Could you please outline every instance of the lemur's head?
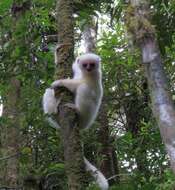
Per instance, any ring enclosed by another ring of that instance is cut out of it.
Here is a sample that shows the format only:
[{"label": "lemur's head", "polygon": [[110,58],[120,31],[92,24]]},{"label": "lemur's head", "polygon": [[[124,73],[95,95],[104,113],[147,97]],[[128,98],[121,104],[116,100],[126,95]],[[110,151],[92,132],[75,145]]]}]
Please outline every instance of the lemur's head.
[{"label": "lemur's head", "polygon": [[98,55],[91,53],[88,53],[84,54],[78,57],[77,59],[77,63],[82,72],[89,73],[91,73],[99,70],[100,66],[101,59],[100,58]]}]

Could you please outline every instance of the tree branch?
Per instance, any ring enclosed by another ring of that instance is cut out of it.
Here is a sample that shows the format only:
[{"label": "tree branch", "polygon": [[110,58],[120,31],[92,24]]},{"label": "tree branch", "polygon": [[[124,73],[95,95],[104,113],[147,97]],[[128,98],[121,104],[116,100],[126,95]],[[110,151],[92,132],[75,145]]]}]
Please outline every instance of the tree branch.
[{"label": "tree branch", "polygon": [[160,129],[161,135],[167,150],[168,154],[170,158],[171,166],[174,173],[175,173],[175,110],[174,106],[169,89],[166,76],[164,69],[163,62],[160,53],[156,38],[156,33],[154,28],[150,22],[149,5],[149,1],[145,0],[130,0],[130,3],[126,12],[126,23],[129,31],[136,43],[140,48],[142,53],[143,65],[145,69],[145,73],[147,77],[148,85],[150,92],[151,99],[152,103],[152,110],[157,122]]},{"label": "tree branch", "polygon": [[[74,110],[69,108],[70,107],[65,106],[65,103],[69,103],[73,102],[73,97],[68,91],[63,91],[62,95],[62,100],[59,106],[59,112],[55,119],[60,122],[59,123],[61,127],[61,131],[62,141],[64,149],[64,154],[66,170],[67,175],[68,179],[68,185],[70,190],[79,190],[84,188],[86,179],[85,174],[85,169],[82,150],[81,145],[81,141],[80,130],[78,126],[78,122],[77,115]],[[58,32],[58,44],[67,44],[69,45],[59,47],[56,52],[56,59],[57,65],[56,63],[55,79],[62,78],[66,78],[70,77],[73,60],[74,46],[74,33],[73,4],[72,0],[59,0],[57,4],[57,10]],[[60,97],[60,91],[55,93]]]}]

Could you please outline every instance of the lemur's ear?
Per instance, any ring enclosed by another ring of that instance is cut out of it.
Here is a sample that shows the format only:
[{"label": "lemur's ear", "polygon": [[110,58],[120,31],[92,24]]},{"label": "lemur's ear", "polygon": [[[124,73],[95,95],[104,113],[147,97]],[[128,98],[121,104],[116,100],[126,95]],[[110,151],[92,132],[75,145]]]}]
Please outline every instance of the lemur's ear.
[{"label": "lemur's ear", "polygon": [[99,56],[98,60],[100,64],[101,62],[101,58]]}]

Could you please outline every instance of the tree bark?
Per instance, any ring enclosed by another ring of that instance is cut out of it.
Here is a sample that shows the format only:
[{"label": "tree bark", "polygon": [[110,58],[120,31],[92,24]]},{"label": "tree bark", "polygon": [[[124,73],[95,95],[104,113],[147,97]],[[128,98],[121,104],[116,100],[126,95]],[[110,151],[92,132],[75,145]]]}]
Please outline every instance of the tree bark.
[{"label": "tree bark", "polygon": [[161,135],[169,156],[173,172],[175,173],[175,115],[175,111],[171,96],[167,82],[166,76],[163,65],[163,61],[162,61],[158,45],[156,39],[156,34],[154,28],[150,23],[149,6],[149,1],[143,0],[130,0],[126,14],[126,23],[128,30],[132,35],[134,40],[141,50],[142,54],[143,64],[148,83],[148,85],[152,102],[152,110],[157,122],[160,129]]},{"label": "tree bark", "polygon": [[109,129],[109,125],[107,115],[107,106],[104,100],[103,102],[100,111],[98,120],[100,124],[100,126],[98,134],[99,138],[99,141],[101,145],[99,152],[103,159],[102,160],[100,167],[100,169],[104,175],[108,178],[115,176],[117,176],[113,178],[108,182],[112,185],[114,183],[119,183],[120,179],[119,178],[119,170],[117,156],[115,151],[115,147],[112,144],[112,137],[110,137]]},{"label": "tree bark", "polygon": [[[96,27],[92,25],[94,24],[92,23],[87,23],[84,27],[83,36],[85,51],[86,53],[93,52],[96,50],[96,38],[97,34]],[[92,19],[93,21],[93,18]]]},{"label": "tree bark", "polygon": [[[5,186],[13,188],[17,188],[20,182],[19,175],[19,160],[20,152],[19,154],[20,138],[20,107],[19,109],[20,103],[20,96],[21,84],[19,80],[14,77],[9,80],[8,86],[8,90],[6,96],[6,101],[2,102],[4,103],[4,108],[3,117],[5,117],[7,121],[2,127],[1,130],[2,146],[1,153],[2,157],[0,160],[0,168],[1,166],[0,172],[1,176],[0,177],[0,183]],[[19,21],[20,20],[22,15],[26,13],[24,12],[30,8],[30,0],[20,3],[18,1],[14,0],[12,4],[11,13],[14,24],[12,27],[12,32],[11,45],[15,47],[16,45],[18,46],[21,41],[18,41],[14,35]],[[17,68],[14,68],[14,74],[16,69]]]},{"label": "tree bark", "polygon": [[[140,123],[144,118],[145,123],[147,120],[147,118],[144,111],[147,106],[148,106],[146,103],[146,93],[144,94],[144,98],[141,99],[137,96],[141,96],[140,95],[136,93],[132,93],[130,96],[126,97],[125,102],[124,109],[126,117],[127,124],[126,129],[126,131],[128,131],[131,133],[133,141],[132,147],[134,154],[133,152],[136,162],[138,171],[142,174],[145,176],[143,177],[149,178],[149,174],[150,174],[149,170],[147,166],[147,153],[146,155],[147,150],[144,146],[143,148],[142,145],[146,144],[145,139],[141,138],[139,138],[142,130]],[[145,101],[144,101],[141,100],[145,99]]]},{"label": "tree bark", "polygon": [[[100,170],[104,175],[107,178],[109,178],[118,174],[119,174],[118,164],[117,157],[115,152],[115,148],[111,145],[110,140],[109,128],[107,114],[107,106],[105,102],[106,101],[102,101],[101,110],[100,108],[98,119],[100,126],[98,132],[99,142],[101,145],[101,149],[100,147],[99,153],[102,158],[102,160],[100,164]],[[97,27],[93,21],[90,23],[86,24],[84,28],[83,35],[85,50],[86,53],[93,52],[96,50]],[[118,177],[111,179],[110,184],[111,184],[114,182],[119,182],[119,177]]]},{"label": "tree bark", "polygon": [[1,153],[2,157],[0,161],[1,171],[0,170],[1,175],[0,180],[0,184],[3,185],[11,187],[16,187],[19,183],[19,140],[20,116],[19,111],[20,91],[20,83],[17,79],[13,78],[10,81],[8,92],[6,96],[7,100],[4,104],[4,108],[3,117],[7,118],[7,123],[2,126],[1,130],[2,146]]},{"label": "tree bark", "polygon": [[[67,90],[60,90],[55,92],[60,96],[58,97],[62,96],[61,104],[59,104],[59,113],[56,118],[59,123],[61,127],[61,131],[62,141],[64,149],[64,154],[66,170],[67,175],[68,179],[68,186],[70,190],[77,190],[84,189],[86,180],[85,173],[85,169],[81,144],[80,128],[79,130],[77,115],[74,110],[69,108],[65,106],[65,103],[69,103],[73,101],[73,98]],[[74,43],[74,39],[73,6],[73,2],[70,0],[58,0],[57,5],[57,10],[58,32],[58,44],[56,54],[56,59],[57,61],[56,66],[55,79],[61,78],[65,78],[70,77],[71,71],[71,66],[73,62]]]}]

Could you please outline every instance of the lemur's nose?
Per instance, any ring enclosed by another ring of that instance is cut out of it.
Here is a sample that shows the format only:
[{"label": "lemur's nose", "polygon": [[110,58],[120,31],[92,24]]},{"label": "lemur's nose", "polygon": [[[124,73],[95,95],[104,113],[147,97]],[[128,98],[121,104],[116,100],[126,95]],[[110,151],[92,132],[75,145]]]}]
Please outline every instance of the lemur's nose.
[{"label": "lemur's nose", "polygon": [[91,65],[89,64],[87,64],[87,68],[86,66],[87,71],[91,71],[92,69]]}]

